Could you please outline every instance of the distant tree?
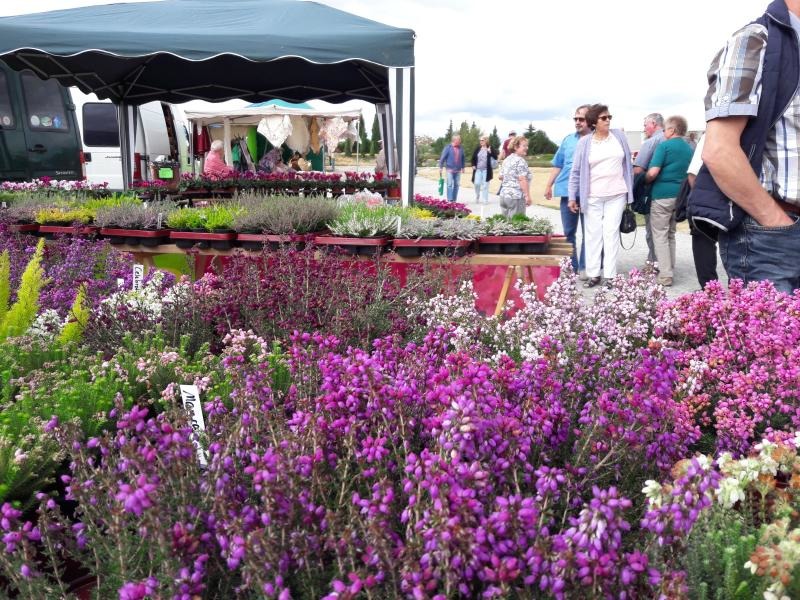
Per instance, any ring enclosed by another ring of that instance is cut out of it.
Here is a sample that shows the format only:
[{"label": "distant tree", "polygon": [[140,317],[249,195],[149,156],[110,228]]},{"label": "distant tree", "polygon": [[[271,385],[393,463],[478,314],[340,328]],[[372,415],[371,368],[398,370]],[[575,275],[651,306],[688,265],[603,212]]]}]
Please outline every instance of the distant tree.
[{"label": "distant tree", "polygon": [[349,157],[353,155],[352,149],[353,145],[350,139],[349,138],[345,140],[344,150],[344,154]]},{"label": "distant tree", "polygon": [[489,145],[494,149],[499,151],[501,145],[501,141],[498,134],[496,126],[495,126],[492,131],[489,137]]},{"label": "distant tree", "polygon": [[454,134],[453,124],[452,119],[451,119],[447,130],[444,139],[446,143],[445,145],[450,143],[452,141],[452,137]]},{"label": "distant tree", "polygon": [[523,135],[528,139],[529,144],[528,155],[547,154],[555,153],[558,147],[547,135],[545,132],[536,129],[531,123]]},{"label": "distant tree", "polygon": [[373,156],[378,153],[379,149],[379,145],[378,143],[381,138],[380,128],[377,112],[374,116],[372,125],[371,142],[371,153]]},{"label": "distant tree", "polygon": [[364,119],[362,114],[359,118],[359,152],[363,154],[366,152],[369,147],[369,139],[367,130]]},{"label": "distant tree", "polygon": [[461,137],[463,150],[467,158],[466,162],[468,163],[474,151],[479,145],[479,140],[481,135],[480,131],[474,122],[469,126],[465,120],[461,125],[458,132]]}]

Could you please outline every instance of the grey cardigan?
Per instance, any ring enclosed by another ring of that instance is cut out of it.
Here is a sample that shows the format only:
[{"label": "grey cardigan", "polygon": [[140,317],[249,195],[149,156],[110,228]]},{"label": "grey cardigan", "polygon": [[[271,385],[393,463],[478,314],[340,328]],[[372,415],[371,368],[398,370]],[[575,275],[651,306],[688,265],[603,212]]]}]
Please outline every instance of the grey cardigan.
[{"label": "grey cardigan", "polygon": [[[589,164],[589,152],[592,135],[586,135],[579,140],[575,150],[568,188],[568,200],[575,200],[579,198],[588,199],[590,187],[591,170]],[[623,163],[623,175],[627,188],[628,204],[633,202],[632,166],[631,153],[624,133],[618,129],[611,129],[610,133],[618,140],[623,149],[624,154]],[[585,212],[586,202],[581,204],[581,212]]]}]

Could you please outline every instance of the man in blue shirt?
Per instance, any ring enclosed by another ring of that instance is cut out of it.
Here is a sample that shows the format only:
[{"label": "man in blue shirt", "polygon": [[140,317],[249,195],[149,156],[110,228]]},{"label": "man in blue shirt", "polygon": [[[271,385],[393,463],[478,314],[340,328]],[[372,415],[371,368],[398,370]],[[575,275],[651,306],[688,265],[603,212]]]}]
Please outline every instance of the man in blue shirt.
[{"label": "man in blue shirt", "polygon": [[464,151],[461,145],[461,139],[460,135],[453,135],[451,143],[444,148],[439,161],[439,174],[441,179],[442,173],[442,169],[446,167],[447,175],[447,200],[453,202],[457,201],[461,175],[464,171],[465,167]]},{"label": "man in blue shirt", "polygon": [[[583,217],[580,212],[574,213],[568,209],[568,183],[575,149],[580,138],[592,132],[586,121],[586,113],[589,105],[580,105],[575,112],[574,121],[576,132],[565,137],[558,149],[551,163],[553,167],[545,189],[544,197],[550,200],[554,195],[560,197],[560,206],[562,225],[566,239],[573,245],[572,265],[573,269],[580,274],[581,279],[585,279],[585,251],[583,239]],[[576,246],[576,235],[578,222],[580,222],[582,237],[580,251],[578,254]]]},{"label": "man in blue shirt", "polygon": [[[645,117],[643,126],[646,139],[643,143],[634,161],[634,169],[633,171],[634,177],[640,173],[646,173],[649,167],[650,162],[657,147],[664,139],[663,129],[664,123],[663,116],[659,113],[651,113]],[[645,227],[646,241],[648,248],[648,256],[647,261],[654,264],[657,262],[650,223],[650,215],[648,212],[645,216]]]}]

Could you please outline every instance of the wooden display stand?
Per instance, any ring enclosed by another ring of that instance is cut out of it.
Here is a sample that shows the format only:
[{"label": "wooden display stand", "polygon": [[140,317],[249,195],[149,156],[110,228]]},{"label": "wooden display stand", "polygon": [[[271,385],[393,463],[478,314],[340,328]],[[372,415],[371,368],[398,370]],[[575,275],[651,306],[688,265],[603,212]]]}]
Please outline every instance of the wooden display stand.
[{"label": "wooden display stand", "polygon": [[[486,292],[491,292],[491,298],[486,298],[485,309],[493,308],[493,315],[498,316],[502,313],[511,294],[513,282],[518,279],[524,283],[536,283],[540,297],[543,297],[545,288],[558,277],[561,260],[572,253],[572,245],[557,237],[551,242],[546,254],[533,255],[497,254],[472,254],[462,258],[453,259],[444,257],[401,257],[393,253],[382,254],[377,260],[398,265],[437,262],[469,267],[476,273],[480,270],[490,274],[482,278],[489,281]],[[116,250],[132,254],[136,262],[144,265],[147,270],[154,268],[153,256],[161,254],[185,254],[184,250],[173,244],[167,244],[154,247],[123,245],[113,245]],[[240,247],[229,250],[201,249],[192,250],[196,255],[205,259],[199,267],[197,276],[209,270],[217,272],[224,268],[224,262],[219,258],[232,256],[238,253],[250,254]],[[495,285],[492,270],[499,270],[502,277],[502,285]],[[346,260],[376,260],[372,258],[348,256]],[[495,299],[494,292],[500,287]]]}]

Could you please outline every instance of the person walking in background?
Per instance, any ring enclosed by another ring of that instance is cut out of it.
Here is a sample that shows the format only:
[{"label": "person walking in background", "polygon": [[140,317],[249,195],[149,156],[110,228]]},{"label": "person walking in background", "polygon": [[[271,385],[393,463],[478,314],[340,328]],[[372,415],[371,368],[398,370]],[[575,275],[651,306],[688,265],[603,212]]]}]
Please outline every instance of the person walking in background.
[{"label": "person walking in background", "polygon": [[502,162],[501,173],[503,184],[499,200],[502,214],[510,218],[517,214],[525,214],[526,208],[532,204],[530,193],[530,184],[532,177],[526,158],[528,149],[528,140],[523,136],[516,136],[508,145],[509,156]]},{"label": "person walking in background", "polygon": [[[591,133],[586,121],[586,113],[589,105],[580,105],[575,112],[574,121],[576,132],[565,137],[561,143],[552,161],[553,168],[545,188],[544,196],[548,200],[552,199],[553,195],[560,197],[560,208],[562,225],[566,240],[573,245],[572,267],[582,280],[586,280],[585,269],[584,219],[582,213],[570,211],[568,204],[568,185],[575,149],[580,138]],[[581,237],[580,252],[577,248],[576,237],[579,222],[581,229]],[[578,204],[581,198],[577,198]]]},{"label": "person walking in background", "polygon": [[[702,290],[709,281],[718,280],[717,267],[717,244],[718,228],[700,223],[696,224],[689,213],[688,220],[692,242],[692,252],[695,269],[699,285]],[[694,188],[696,177],[702,165],[702,153],[706,137],[702,135],[698,142],[687,172],[687,177],[690,187]]]},{"label": "person walking in background", "polygon": [[461,139],[460,135],[454,135],[450,144],[443,149],[439,162],[439,176],[442,177],[442,169],[446,167],[447,177],[446,185],[447,187],[447,200],[453,202],[457,201],[460,182],[460,177],[465,168],[465,159],[463,149],[461,146]]},{"label": "person walking in background", "polygon": [[577,213],[579,209],[584,214],[586,241],[586,272],[588,277],[583,286],[590,289],[601,283],[601,254],[602,266],[607,285],[616,274],[617,259],[620,243],[619,227],[625,205],[633,202],[633,192],[631,154],[624,132],[610,127],[612,118],[606,105],[594,103],[586,112],[587,124],[594,132],[579,139],[575,150],[568,188],[568,205],[571,211]]},{"label": "person walking in background", "polygon": [[497,160],[497,152],[489,146],[488,139],[486,136],[481,136],[479,142],[479,147],[474,151],[471,162],[473,169],[472,177],[475,193],[475,200],[477,203],[488,204],[489,182],[493,177],[493,171],[492,162]]},{"label": "person walking in background", "polygon": [[510,143],[517,135],[515,130],[511,130],[508,135],[506,139],[502,142],[502,148],[500,154],[500,160],[504,159],[512,153],[508,147]]},{"label": "person walking in background", "polygon": [[666,120],[664,130],[664,141],[658,145],[649,164],[645,180],[652,185],[651,191],[650,220],[652,238],[659,267],[659,283],[665,286],[672,286],[676,259],[676,216],[675,212],[677,195],[684,180],[693,154],[691,146],[684,140],[688,127],[686,119],[680,116],[672,116]]},{"label": "person walking in background", "polygon": [[689,202],[690,214],[696,225],[703,223],[719,227],[719,250],[728,276],[748,282],[766,280],[772,281],[776,289],[788,292],[800,288],[800,162],[797,158],[800,151],[800,58],[798,54],[797,35],[800,0],[774,0],[759,19],[739,29],[713,59],[708,74],[709,87],[705,99],[707,127],[702,159],[704,164],[698,172]]},{"label": "person walking in background", "polygon": [[[664,139],[663,132],[664,119],[660,113],[651,113],[644,118],[643,126],[646,139],[643,143],[635,159],[633,172],[634,176],[646,173],[655,150]],[[648,248],[648,255],[647,262],[652,263],[657,263],[650,224],[650,214],[645,212],[645,235]]]}]

